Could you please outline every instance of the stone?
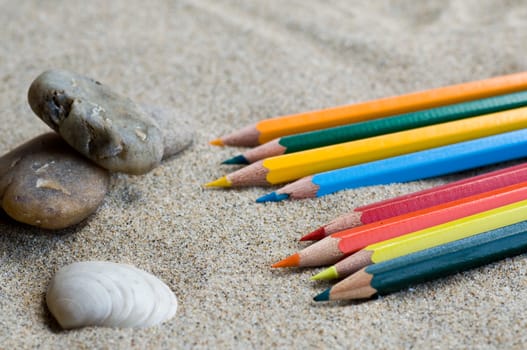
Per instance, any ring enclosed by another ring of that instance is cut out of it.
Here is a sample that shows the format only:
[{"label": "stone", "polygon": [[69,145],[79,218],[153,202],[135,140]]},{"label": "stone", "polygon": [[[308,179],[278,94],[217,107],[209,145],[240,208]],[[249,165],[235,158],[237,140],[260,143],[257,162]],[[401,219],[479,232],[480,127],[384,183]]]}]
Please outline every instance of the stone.
[{"label": "stone", "polygon": [[163,135],[163,143],[164,147],[163,154],[163,161],[177,154],[191,145],[194,136],[193,129],[189,119],[180,117],[175,109],[151,105],[141,104],[141,107],[158,123]]},{"label": "stone", "polygon": [[155,120],[137,104],[130,99],[120,95],[99,82],[87,77],[63,70],[50,70],[42,73],[32,83],[28,92],[28,100],[33,111],[47,124],[61,135],[64,140],[79,152],[101,166],[111,171],[133,174],[144,174],[158,165],[163,157],[163,133]]},{"label": "stone", "polygon": [[95,211],[102,202],[108,190],[110,175],[108,171],[98,166],[75,151],[56,133],[45,133],[23,144],[0,158],[0,199],[2,207],[6,213],[16,221],[47,229],[61,229],[79,223]]}]

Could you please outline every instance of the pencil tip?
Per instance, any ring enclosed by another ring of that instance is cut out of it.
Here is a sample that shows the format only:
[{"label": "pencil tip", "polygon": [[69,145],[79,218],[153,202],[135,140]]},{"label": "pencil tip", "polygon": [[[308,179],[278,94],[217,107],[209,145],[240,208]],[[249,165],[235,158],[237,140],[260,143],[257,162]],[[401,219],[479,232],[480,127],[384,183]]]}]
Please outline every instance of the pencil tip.
[{"label": "pencil tip", "polygon": [[246,158],[242,155],[238,155],[234,157],[233,157],[222,162],[222,164],[249,164],[249,163]]},{"label": "pencil tip", "polygon": [[318,302],[323,301],[329,301],[330,299],[330,294],[331,288],[328,288],[323,292],[314,297],[313,299]]},{"label": "pencil tip", "polygon": [[220,139],[222,138],[219,138],[215,139],[209,142],[209,144],[216,146],[224,146],[224,144],[222,140]]},{"label": "pencil tip", "polygon": [[322,239],[326,237],[325,227],[321,227],[304,236],[299,240],[302,241],[317,241]]},{"label": "pencil tip", "polygon": [[335,279],[339,277],[339,276],[338,272],[334,265],[325,270],[311,277],[311,280],[326,280]]},{"label": "pencil tip", "polygon": [[231,187],[232,185],[232,184],[225,176],[218,179],[208,183],[203,186],[207,187]]},{"label": "pencil tip", "polygon": [[300,257],[298,253],[296,253],[272,265],[273,268],[292,267],[299,267]]},{"label": "pencil tip", "polygon": [[271,192],[256,199],[257,204],[258,203],[271,202],[278,202],[289,198],[289,195],[285,193],[279,194],[275,192]]}]

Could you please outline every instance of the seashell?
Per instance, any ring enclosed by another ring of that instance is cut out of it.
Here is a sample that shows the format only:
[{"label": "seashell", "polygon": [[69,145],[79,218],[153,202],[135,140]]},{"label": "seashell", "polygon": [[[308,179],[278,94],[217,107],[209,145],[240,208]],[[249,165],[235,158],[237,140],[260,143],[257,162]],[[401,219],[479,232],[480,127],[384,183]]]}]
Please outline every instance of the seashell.
[{"label": "seashell", "polygon": [[177,299],[167,285],[154,276],[130,265],[110,262],[89,261],[73,263],[60,269],[51,280],[46,296],[46,303],[52,314],[61,326],[66,329],[88,326],[127,327],[140,328],[154,326],[170,319],[175,315],[177,308]]}]

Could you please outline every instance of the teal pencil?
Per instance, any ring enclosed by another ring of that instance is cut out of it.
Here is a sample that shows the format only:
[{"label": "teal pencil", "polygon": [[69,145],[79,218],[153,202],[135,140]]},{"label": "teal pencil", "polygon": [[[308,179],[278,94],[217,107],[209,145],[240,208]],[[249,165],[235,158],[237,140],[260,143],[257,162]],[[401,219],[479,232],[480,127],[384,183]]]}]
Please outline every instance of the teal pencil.
[{"label": "teal pencil", "polygon": [[461,103],[379,119],[309,132],[285,136],[256,147],[223,162],[225,164],[248,164],[269,157],[345,142],[431,125],[515,108],[527,106],[527,91],[487,98],[469,102]]},{"label": "teal pencil", "polygon": [[486,264],[508,257],[527,252],[527,221],[493,230],[464,239],[383,262],[366,267],[338,283],[315,297],[315,301],[358,299],[369,298],[376,294],[382,295],[401,290],[411,285],[445,276]]}]

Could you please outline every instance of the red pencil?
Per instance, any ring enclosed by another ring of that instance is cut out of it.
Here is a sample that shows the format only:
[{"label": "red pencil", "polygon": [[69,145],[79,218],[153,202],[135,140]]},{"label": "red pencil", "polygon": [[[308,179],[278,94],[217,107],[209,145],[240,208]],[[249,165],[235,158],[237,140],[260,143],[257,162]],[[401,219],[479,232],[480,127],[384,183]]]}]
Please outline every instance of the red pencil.
[{"label": "red pencil", "polygon": [[348,229],[333,234],[273,265],[273,267],[290,267],[323,266],[335,263],[341,259],[369,245],[454,220],[458,219],[519,201],[527,199],[527,182],[520,183],[471,196],[390,218],[386,220]]},{"label": "red pencil", "polygon": [[378,202],[356,208],[351,212],[341,216],[320,227],[301,238],[301,241],[312,240],[319,240],[334,233],[350,228],[382,220],[399,215],[426,208],[436,205],[456,200],[465,197],[489,191],[521,182],[527,181],[527,162],[522,164],[505,168],[443,185]]}]

